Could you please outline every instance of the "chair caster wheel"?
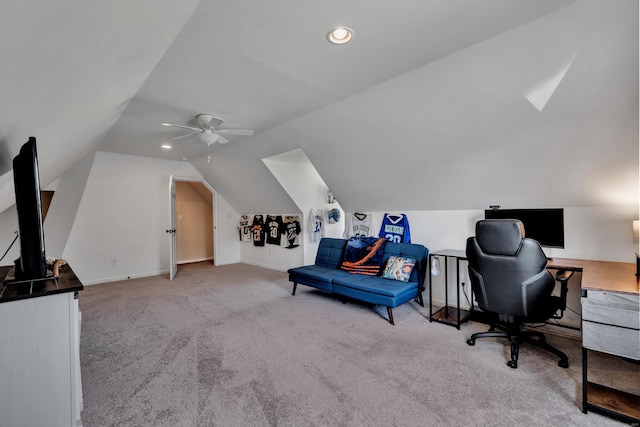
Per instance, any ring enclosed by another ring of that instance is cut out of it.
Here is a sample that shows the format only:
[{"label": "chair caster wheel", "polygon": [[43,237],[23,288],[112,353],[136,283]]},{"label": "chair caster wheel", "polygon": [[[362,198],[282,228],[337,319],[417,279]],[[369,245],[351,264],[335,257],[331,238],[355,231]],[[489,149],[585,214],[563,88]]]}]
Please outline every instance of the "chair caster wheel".
[{"label": "chair caster wheel", "polygon": [[475,344],[475,340],[471,339],[469,339],[465,342],[470,346],[474,346]]},{"label": "chair caster wheel", "polygon": [[560,360],[558,363],[558,366],[562,368],[567,369],[569,366],[568,361],[564,360]]},{"label": "chair caster wheel", "polygon": [[515,369],[517,368],[517,361],[510,361],[508,362],[507,363],[507,364],[510,368]]}]

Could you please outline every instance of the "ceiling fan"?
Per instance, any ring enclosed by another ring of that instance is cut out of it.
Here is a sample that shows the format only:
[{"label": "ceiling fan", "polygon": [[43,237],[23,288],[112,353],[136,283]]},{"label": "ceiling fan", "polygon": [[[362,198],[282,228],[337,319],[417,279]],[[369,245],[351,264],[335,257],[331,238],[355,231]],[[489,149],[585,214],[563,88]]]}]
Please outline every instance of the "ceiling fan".
[{"label": "ceiling fan", "polygon": [[174,137],[172,139],[180,139],[195,135],[204,143],[209,146],[216,142],[223,144],[230,141],[221,135],[236,135],[251,136],[254,134],[253,130],[229,129],[221,129],[217,127],[224,122],[223,120],[210,114],[198,114],[195,119],[198,127],[189,126],[167,123],[162,123],[163,126],[176,127],[191,130],[192,132],[187,134]]}]

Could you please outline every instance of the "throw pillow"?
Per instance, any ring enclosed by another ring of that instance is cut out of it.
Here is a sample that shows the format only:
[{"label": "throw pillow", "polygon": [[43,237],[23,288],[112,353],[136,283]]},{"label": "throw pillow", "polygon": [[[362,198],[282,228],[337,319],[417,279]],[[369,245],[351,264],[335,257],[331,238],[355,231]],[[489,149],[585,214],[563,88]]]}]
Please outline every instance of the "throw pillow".
[{"label": "throw pillow", "polygon": [[404,282],[408,282],[416,262],[416,260],[412,258],[406,258],[402,257],[390,256],[387,261],[385,268],[382,275],[383,278],[401,281]]},{"label": "throw pillow", "polygon": [[379,274],[385,244],[387,240],[383,238],[371,237],[351,237],[347,243],[345,251],[344,261],[341,265],[341,269],[356,274],[375,275]]}]

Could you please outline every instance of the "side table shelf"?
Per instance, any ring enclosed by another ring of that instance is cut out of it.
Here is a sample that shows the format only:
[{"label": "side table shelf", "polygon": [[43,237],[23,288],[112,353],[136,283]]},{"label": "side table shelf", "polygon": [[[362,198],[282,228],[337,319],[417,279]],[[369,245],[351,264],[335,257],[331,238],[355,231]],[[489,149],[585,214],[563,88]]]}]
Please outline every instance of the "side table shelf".
[{"label": "side table shelf", "polygon": [[585,414],[589,410],[601,413],[628,423],[640,423],[640,396],[590,381],[587,380],[588,364],[587,357],[588,349],[583,346],[582,351],[583,375],[583,411]]},{"label": "side table shelf", "polygon": [[[443,257],[445,261],[444,270],[445,292],[445,305],[441,308],[434,312],[433,297],[433,288],[434,276],[430,268],[429,295],[429,322],[434,321],[453,326],[459,329],[461,324],[469,319],[471,312],[460,308],[460,274],[459,272],[461,260],[466,260],[466,255],[464,251],[446,249],[431,253],[429,257],[431,267],[435,258]],[[455,306],[450,305],[448,287],[448,262],[449,258],[456,258],[456,297]]]}]

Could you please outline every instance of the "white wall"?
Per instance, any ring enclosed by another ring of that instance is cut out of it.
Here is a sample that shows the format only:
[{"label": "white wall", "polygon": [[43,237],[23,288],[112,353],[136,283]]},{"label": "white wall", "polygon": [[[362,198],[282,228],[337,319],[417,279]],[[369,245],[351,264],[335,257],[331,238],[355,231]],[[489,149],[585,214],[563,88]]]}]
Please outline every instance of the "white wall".
[{"label": "white wall", "polygon": [[241,261],[241,244],[239,240],[237,227],[239,218],[238,214],[229,204],[226,200],[215,193],[214,204],[215,208],[214,221],[214,232],[217,237],[218,246],[214,248],[214,259],[215,265],[223,265],[237,263]]},{"label": "white wall", "polygon": [[[170,175],[201,178],[199,174],[189,163],[97,152],[95,159],[63,256],[69,263],[84,285],[166,273],[169,268],[169,235],[164,231],[170,227],[170,206],[169,185]],[[220,222],[226,226],[226,218],[236,215],[219,196],[218,215],[224,219]],[[224,242],[228,235],[224,233],[217,238],[222,239],[221,247],[230,247],[228,253],[234,254],[233,246],[236,242]],[[234,260],[225,258],[226,263]]]},{"label": "white wall", "polygon": [[[324,224],[325,236],[330,237],[340,237],[344,228],[343,211],[339,203],[335,201],[331,204],[327,203],[329,189],[302,149],[296,149],[277,155],[262,159],[265,164],[296,205],[301,212],[300,216],[302,231],[300,238],[302,253],[298,249],[291,257],[293,250],[286,254],[286,262],[278,263],[277,269],[283,270],[304,264],[312,264],[315,260],[319,241],[313,242],[310,234],[311,226],[311,210],[322,210],[325,218]],[[265,253],[257,249],[253,250],[249,249],[245,251],[246,257],[246,262],[257,262],[260,266],[265,261],[271,261],[272,256],[267,250],[265,259]],[[328,224],[326,220],[327,210],[337,208],[341,214],[341,222],[334,224]]]},{"label": "white wall", "polygon": [[92,167],[95,154],[92,154],[77,164],[69,170],[57,181],[53,198],[46,218],[44,222],[45,242],[46,255],[56,258],[61,258],[70,235],[77,212],[84,193],[84,190]]},{"label": "white wall", "polygon": [[[2,252],[0,256],[5,253],[10,246],[12,242],[17,235],[18,228],[17,213],[16,208],[15,203],[0,213],[0,248]],[[14,260],[20,256],[20,242],[17,240],[6,255],[0,262],[2,266],[14,265]]]},{"label": "white wall", "polygon": [[[633,243],[632,221],[638,217],[638,206],[623,206],[564,208],[565,232],[565,249],[543,248],[548,257],[586,259],[624,262],[634,262],[638,246]],[[425,245],[431,252],[444,249],[464,250],[467,237],[474,235],[475,221],[483,218],[484,212],[480,210],[441,210],[437,211],[411,211],[387,213],[406,213],[409,220],[412,242]],[[244,243],[241,261],[279,270],[285,270],[296,265],[292,265],[290,254],[285,250],[272,249],[269,256],[269,244],[263,248],[255,248]],[[374,230],[379,230],[385,212],[369,212],[373,214]],[[340,224],[335,224],[330,235],[339,237],[344,226],[344,214]],[[442,292],[436,291],[434,295],[434,301],[444,299],[444,288],[441,284]],[[455,291],[454,276],[452,272],[449,287],[451,293]],[[340,227],[340,233],[335,234],[335,226]],[[436,280],[443,280],[442,275]]]}]

